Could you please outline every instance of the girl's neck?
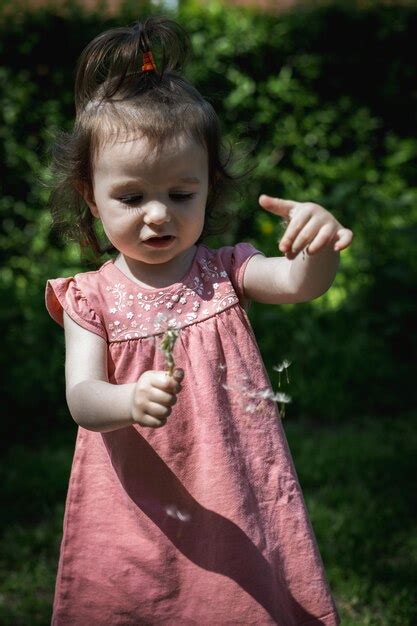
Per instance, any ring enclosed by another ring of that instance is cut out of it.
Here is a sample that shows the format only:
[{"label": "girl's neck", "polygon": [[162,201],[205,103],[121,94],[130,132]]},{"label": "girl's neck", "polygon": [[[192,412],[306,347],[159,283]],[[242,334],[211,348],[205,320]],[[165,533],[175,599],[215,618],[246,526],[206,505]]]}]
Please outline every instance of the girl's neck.
[{"label": "girl's neck", "polygon": [[124,273],[127,277],[145,288],[163,288],[179,282],[187,273],[193,260],[197,250],[197,245],[193,245],[187,250],[167,263],[161,264],[154,264],[144,263],[127,257],[120,252],[114,261],[114,265]]}]

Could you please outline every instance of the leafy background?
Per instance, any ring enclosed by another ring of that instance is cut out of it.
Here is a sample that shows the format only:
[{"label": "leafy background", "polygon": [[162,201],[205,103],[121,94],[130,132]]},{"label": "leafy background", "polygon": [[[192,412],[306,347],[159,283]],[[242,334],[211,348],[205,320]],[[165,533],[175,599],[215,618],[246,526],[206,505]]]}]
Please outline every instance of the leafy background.
[{"label": "leafy background", "polygon": [[[417,202],[416,173],[417,90],[414,48],[417,35],[416,6],[383,6],[371,1],[361,11],[354,2],[330,2],[276,16],[225,6],[216,2],[200,3],[181,2],[177,17],[192,36],[193,55],[185,74],[218,110],[226,142],[233,144],[237,171],[254,168],[231,203],[237,218],[230,232],[207,240],[213,247],[247,240],[272,257],[280,254],[276,243],[283,231],[280,221],[257,207],[259,193],[322,204],[356,235],[352,246],[341,253],[341,266],[331,290],[310,303],[276,306],[253,303],[249,314],[274,388],[288,393],[293,400],[286,408],[285,426],[328,573],[346,624],[412,624],[416,616],[410,579],[416,572],[417,539],[411,516],[416,495],[412,480],[416,445],[416,385],[414,380],[416,345],[416,262]],[[47,206],[50,178],[48,149],[58,128],[70,129],[74,113],[72,93],[75,61],[88,41],[105,28],[129,23],[156,10],[153,5],[125,2],[114,17],[101,10],[87,12],[72,2],[58,9],[5,11],[0,23],[0,160],[3,166],[0,197],[0,318],[3,329],[1,442],[6,453],[1,475],[6,506],[2,526],[0,618],[5,623],[48,623],[66,487],[76,429],[65,406],[63,332],[47,315],[44,304],[45,280],[90,269],[92,264],[81,258],[78,248],[53,232]],[[290,361],[289,383],[272,368],[285,358]]]}]

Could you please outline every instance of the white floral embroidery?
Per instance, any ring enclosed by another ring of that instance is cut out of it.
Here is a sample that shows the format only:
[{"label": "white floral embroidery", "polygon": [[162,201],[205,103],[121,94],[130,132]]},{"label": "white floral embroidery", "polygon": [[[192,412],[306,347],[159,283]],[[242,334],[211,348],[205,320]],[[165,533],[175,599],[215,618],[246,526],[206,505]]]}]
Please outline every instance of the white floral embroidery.
[{"label": "white floral embroidery", "polygon": [[[179,329],[187,325],[197,322],[238,304],[238,298],[226,271],[214,264],[211,258],[203,258],[198,261],[199,269],[199,274],[190,276],[187,282],[171,289],[142,291],[132,282],[127,286],[120,282],[106,287],[107,291],[114,297],[113,305],[109,310],[107,325],[110,341],[119,341],[147,337],[161,334],[171,328]],[[129,309],[120,315],[125,308]],[[175,316],[171,314],[175,311]]]},{"label": "white floral embroidery", "polygon": [[117,310],[120,311],[124,308],[125,304],[126,292],[124,291],[125,285],[121,283],[117,283],[111,288],[107,287],[107,291],[111,290],[113,294],[117,295],[115,304]]},{"label": "white floral embroidery", "polygon": [[202,271],[202,275],[207,281],[210,277],[216,278],[218,274],[216,270],[217,270],[217,267],[213,265],[212,260],[202,259],[200,262],[201,266],[204,271],[203,273]]},{"label": "white floral embroidery", "polygon": [[203,295],[204,290],[204,286],[202,281],[197,277],[195,277],[193,281],[193,290],[196,294],[201,295]]}]

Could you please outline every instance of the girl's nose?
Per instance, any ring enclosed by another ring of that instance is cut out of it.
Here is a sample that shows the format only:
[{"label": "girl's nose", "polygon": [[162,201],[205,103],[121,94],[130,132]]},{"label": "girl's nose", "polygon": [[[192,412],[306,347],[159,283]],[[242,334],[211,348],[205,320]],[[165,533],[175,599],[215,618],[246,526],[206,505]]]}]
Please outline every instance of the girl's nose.
[{"label": "girl's nose", "polygon": [[170,217],[165,203],[153,201],[155,202],[149,202],[144,209],[144,222],[147,224],[161,224],[170,221]]}]

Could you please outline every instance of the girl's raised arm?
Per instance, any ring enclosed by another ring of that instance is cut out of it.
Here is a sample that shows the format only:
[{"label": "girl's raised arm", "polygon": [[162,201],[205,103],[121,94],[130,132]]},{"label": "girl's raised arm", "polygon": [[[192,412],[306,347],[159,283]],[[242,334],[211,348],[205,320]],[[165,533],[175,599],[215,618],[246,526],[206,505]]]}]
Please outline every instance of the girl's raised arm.
[{"label": "girl's raised arm", "polygon": [[255,255],[249,260],[245,270],[243,284],[245,297],[251,300],[269,304],[291,304],[310,301],[324,294],[332,284],[339,262],[339,254],[330,249],[324,249],[318,254],[310,258],[299,256],[291,261],[285,257],[266,257],[260,254]]},{"label": "girl's raised arm", "polygon": [[332,284],[340,262],[339,252],[351,244],[353,237],[352,231],[342,226],[331,213],[319,205],[311,202],[303,203],[271,197],[264,194],[258,200],[262,208],[284,219],[287,224],[287,228],[281,240],[279,247],[287,256],[266,258],[262,255],[255,255],[248,262],[244,276],[244,290],[246,298],[265,303],[276,304],[294,303],[312,300],[324,294]]}]

